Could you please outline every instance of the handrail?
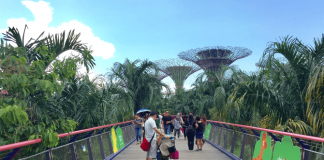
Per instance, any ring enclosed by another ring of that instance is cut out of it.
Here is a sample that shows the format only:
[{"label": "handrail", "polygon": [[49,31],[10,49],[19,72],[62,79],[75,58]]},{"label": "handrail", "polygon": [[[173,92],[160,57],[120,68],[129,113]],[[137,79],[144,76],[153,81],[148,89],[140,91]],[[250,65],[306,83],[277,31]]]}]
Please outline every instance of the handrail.
[{"label": "handrail", "polygon": [[252,129],[262,131],[268,132],[276,134],[284,135],[292,137],[304,139],[320,142],[324,143],[324,138],[317,137],[304,135],[300,134],[298,134],[286,132],[279,131],[267,129],[255,127],[243,125],[237,124],[229,123],[218,121],[206,120],[209,122],[222,124],[234,126],[239,127],[250,129]]},{"label": "handrail", "polygon": [[[0,146],[0,152],[8,150],[17,148],[34,144],[42,142],[41,138],[39,138],[37,139],[31,140],[19,142],[2,146]],[[95,130],[104,128],[113,126],[118,125],[129,123],[132,121],[127,121],[125,122],[116,123],[102,126],[100,126],[86,129],[70,132],[72,133],[67,133],[59,134],[58,137],[60,138],[68,136],[82,133]]]}]

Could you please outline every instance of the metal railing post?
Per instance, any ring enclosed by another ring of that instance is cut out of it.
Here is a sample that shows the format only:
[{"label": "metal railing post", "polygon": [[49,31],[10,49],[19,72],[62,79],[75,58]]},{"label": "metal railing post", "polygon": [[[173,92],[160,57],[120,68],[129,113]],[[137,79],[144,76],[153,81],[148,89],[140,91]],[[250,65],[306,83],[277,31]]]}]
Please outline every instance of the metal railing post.
[{"label": "metal railing post", "polygon": [[[75,143],[69,145],[69,148],[70,146],[72,160],[77,160],[75,149],[74,144]],[[75,141],[80,134],[78,134],[74,135],[70,140],[69,143],[75,142]]]},{"label": "metal railing post", "polygon": [[281,140],[276,137],[276,136],[269,132],[268,132],[271,137],[276,141],[280,141],[281,143]]},{"label": "metal railing post", "polygon": [[244,150],[246,138],[246,135],[247,133],[243,128],[239,127],[242,131],[244,133],[243,138],[241,149],[240,158],[243,159],[244,154]]},{"label": "metal railing post", "polygon": [[235,152],[234,151],[235,146],[236,134],[235,128],[233,126],[233,134],[234,132],[232,139],[233,137],[231,149],[231,153]]},{"label": "metal railing post", "polygon": [[95,130],[92,131],[86,136],[87,140],[88,151],[89,155],[89,159],[92,160],[93,160],[92,148],[91,147],[90,137],[94,131]]},{"label": "metal railing post", "polygon": [[13,149],[10,153],[9,152],[5,158],[2,159],[5,160],[10,160],[14,158],[18,153],[22,147],[17,148]]},{"label": "metal railing post", "polygon": [[220,128],[220,133],[218,139],[218,144],[220,147],[221,143],[222,132],[223,126],[222,128],[221,124],[219,124]]},{"label": "metal railing post", "polygon": [[226,134],[224,138],[224,149],[228,150],[227,149],[227,140],[228,132],[229,128],[224,124],[222,125],[226,128],[223,129],[226,129]]},{"label": "metal railing post", "polygon": [[260,136],[260,134],[253,129],[251,129],[253,133],[257,136],[257,140],[259,140]]},{"label": "metal railing post", "polygon": [[215,129],[214,129],[213,142],[216,143],[217,130],[218,128],[216,124],[214,122]]},{"label": "metal railing post", "polygon": [[303,149],[308,149],[306,150],[304,150],[304,156],[303,160],[308,160],[309,158],[309,151],[308,150],[310,150],[310,146],[303,141],[299,138],[295,138],[299,143],[300,144],[302,145]]},{"label": "metal railing post", "polygon": [[100,151],[102,159],[105,159],[106,158],[105,155],[103,146],[101,134],[104,130],[105,128],[101,129],[97,134],[98,134],[98,138],[100,147]]},{"label": "metal railing post", "polygon": [[52,158],[51,153],[50,155],[51,151],[51,148],[49,148],[45,149],[49,151],[45,153],[46,159],[47,160],[51,160]]}]

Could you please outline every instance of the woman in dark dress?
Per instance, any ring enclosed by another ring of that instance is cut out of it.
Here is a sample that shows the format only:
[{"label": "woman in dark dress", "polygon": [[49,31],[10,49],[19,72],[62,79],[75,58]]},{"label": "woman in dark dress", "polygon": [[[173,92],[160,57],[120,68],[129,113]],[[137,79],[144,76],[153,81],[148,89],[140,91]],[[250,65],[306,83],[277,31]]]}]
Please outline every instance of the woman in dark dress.
[{"label": "woman in dark dress", "polygon": [[195,120],[196,120],[195,126],[196,132],[197,146],[197,150],[195,151],[200,151],[202,150],[203,140],[202,142],[204,132],[203,129],[203,124],[200,120],[200,117],[197,116]]},{"label": "woman in dark dress", "polygon": [[196,129],[195,124],[196,122],[194,120],[193,115],[189,115],[187,122],[186,120],[185,123],[186,127],[187,125],[186,130],[188,141],[188,147],[191,152],[193,151],[194,147],[194,143],[195,131],[195,127]]}]

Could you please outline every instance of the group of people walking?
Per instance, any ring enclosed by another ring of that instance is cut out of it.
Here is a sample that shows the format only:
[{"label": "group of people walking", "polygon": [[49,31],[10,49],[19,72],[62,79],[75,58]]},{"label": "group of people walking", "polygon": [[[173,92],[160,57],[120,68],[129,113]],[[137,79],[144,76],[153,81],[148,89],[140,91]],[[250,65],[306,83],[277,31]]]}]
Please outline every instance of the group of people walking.
[{"label": "group of people walking", "polygon": [[[158,116],[157,112],[153,111],[149,114],[147,114],[142,118],[138,115],[135,116],[135,120],[133,120],[133,124],[135,125],[135,129],[137,144],[141,144],[141,136],[143,132],[143,139],[146,138],[149,142],[153,136],[153,141],[156,141],[156,137],[155,139],[154,136],[157,132],[162,137],[168,138],[172,131],[176,140],[176,138],[180,139],[180,135],[183,134],[185,140],[188,140],[188,148],[192,153],[194,149],[195,140],[196,138],[196,143],[197,147],[196,151],[201,151],[204,144],[204,135],[205,127],[207,124],[207,120],[206,115],[198,116],[194,117],[193,113],[191,111],[188,116],[185,112],[182,116],[181,112],[174,116],[167,110],[162,116],[161,112]],[[147,160],[149,160],[156,157],[156,151],[157,147],[153,147],[153,151],[151,151],[152,145],[147,154]],[[160,129],[164,129],[164,134],[159,130]],[[155,122],[153,126],[152,122]],[[149,118],[150,120],[148,124]],[[156,144],[156,142],[153,143]]]},{"label": "group of people walking", "polygon": [[171,128],[175,127],[174,128],[174,137],[180,137],[180,130],[182,130],[183,131],[184,139],[188,138],[188,147],[190,151],[193,151],[194,147],[194,141],[196,138],[197,150],[195,151],[201,151],[204,143],[203,137],[205,129],[205,127],[207,124],[207,120],[206,115],[202,115],[201,117],[197,116],[194,119],[193,113],[189,112],[189,117],[185,112],[183,116],[182,113],[178,113],[174,119],[172,119],[172,116],[169,116],[169,111],[165,111],[162,121],[162,129],[164,129],[164,133],[166,134],[170,134]]}]

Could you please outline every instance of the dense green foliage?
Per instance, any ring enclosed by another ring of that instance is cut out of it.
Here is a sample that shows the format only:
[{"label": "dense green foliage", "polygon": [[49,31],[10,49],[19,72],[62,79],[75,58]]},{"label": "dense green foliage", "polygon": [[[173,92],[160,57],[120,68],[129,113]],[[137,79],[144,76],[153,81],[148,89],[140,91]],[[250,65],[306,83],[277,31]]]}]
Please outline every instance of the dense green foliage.
[{"label": "dense green foliage", "polygon": [[[42,38],[43,32],[37,39],[32,39],[25,43],[24,38],[24,32],[22,36],[16,28],[9,28],[9,30],[5,35],[5,39],[1,39],[0,50],[0,66],[1,70],[0,75],[0,85],[2,89],[2,93],[9,93],[0,95],[0,145],[3,145],[38,138],[42,138],[42,144],[25,147],[20,152],[27,153],[27,149],[35,153],[43,150],[48,147],[58,146],[59,134],[73,131],[77,129],[83,129],[128,120],[131,118],[134,112],[134,103],[139,107],[143,107],[157,99],[160,94],[161,87],[166,85],[157,80],[156,76],[148,76],[152,63],[147,61],[143,62],[142,66],[136,66],[137,62],[132,64],[133,69],[128,67],[125,73],[134,77],[129,80],[120,81],[112,83],[113,77],[98,76],[95,80],[90,80],[88,76],[77,73],[78,66],[85,66],[87,70],[93,68],[95,64],[92,55],[92,51],[79,41],[80,34],[74,34],[74,31],[52,35]],[[61,60],[56,59],[59,55],[68,50],[76,51],[80,55],[74,56]],[[112,68],[113,73],[119,73],[113,71],[117,68]],[[144,84],[141,86],[135,86],[138,84]]]},{"label": "dense green foliage", "polygon": [[[288,37],[283,38],[276,42],[271,42],[265,51],[260,61],[261,66],[259,71],[255,73],[248,73],[225,66],[216,73],[210,72],[206,72],[198,76],[193,89],[188,91],[179,91],[166,102],[166,108],[173,108],[175,112],[184,111],[192,111],[198,114],[206,114],[208,118],[229,122],[285,131],[323,137],[324,118],[323,109],[323,79],[324,36],[320,39],[314,39],[314,46],[308,46],[302,43],[298,38]],[[214,81],[208,81],[206,77],[213,77]],[[274,57],[283,57],[284,61]],[[231,76],[223,76],[229,72]],[[226,77],[221,79],[218,77]]]},{"label": "dense green foliage", "polygon": [[[74,34],[74,31],[43,37],[43,32],[37,39],[32,39],[25,43],[23,32],[22,36],[17,29],[10,27],[0,45],[0,86],[10,94],[0,94],[0,146],[30,139],[42,138],[42,144],[27,148],[35,153],[48,147],[55,147],[58,143],[58,134],[122,121],[129,120],[138,109],[146,108],[162,112],[168,109],[171,113],[186,112],[193,112],[197,115],[206,114],[208,119],[217,120],[291,132],[324,137],[323,88],[324,74],[323,70],[324,44],[324,36],[320,39],[314,40],[314,46],[307,46],[296,38],[286,37],[276,42],[269,43],[260,61],[261,66],[258,72],[249,74],[230,66],[222,66],[218,72],[205,72],[198,76],[191,90],[177,89],[175,95],[170,96],[170,90],[167,85],[158,80],[156,66],[148,60],[136,60],[132,62],[126,59],[124,63],[116,63],[105,76],[99,76],[94,80],[90,80],[87,75],[83,76],[77,73],[78,66],[85,66],[88,72],[95,65],[91,50],[79,41],[80,34]],[[59,55],[68,50],[72,50],[81,54],[60,61],[56,59]],[[286,63],[274,57],[278,55],[285,58]],[[164,96],[161,91],[164,86],[168,93]]]}]

